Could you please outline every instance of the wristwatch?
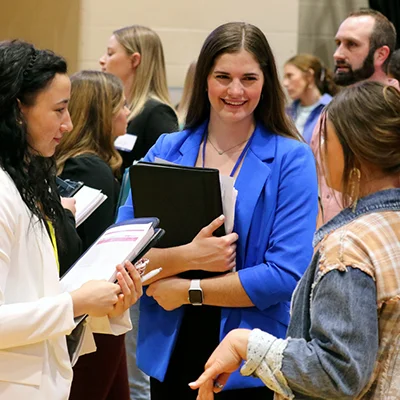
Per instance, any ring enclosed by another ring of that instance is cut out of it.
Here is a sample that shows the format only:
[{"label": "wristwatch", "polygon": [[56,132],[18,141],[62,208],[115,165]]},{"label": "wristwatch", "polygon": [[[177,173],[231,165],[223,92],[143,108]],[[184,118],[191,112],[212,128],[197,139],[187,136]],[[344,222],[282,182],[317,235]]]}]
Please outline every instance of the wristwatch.
[{"label": "wristwatch", "polygon": [[190,287],[188,293],[189,301],[192,305],[197,306],[201,306],[203,303],[203,292],[200,285],[200,281],[199,279],[195,279],[191,281]]}]

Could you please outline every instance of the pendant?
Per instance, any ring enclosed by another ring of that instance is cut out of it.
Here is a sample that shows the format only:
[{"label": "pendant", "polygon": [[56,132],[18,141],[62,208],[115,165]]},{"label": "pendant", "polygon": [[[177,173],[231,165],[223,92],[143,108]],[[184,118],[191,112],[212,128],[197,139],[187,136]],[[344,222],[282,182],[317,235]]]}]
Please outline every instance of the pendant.
[{"label": "pendant", "polygon": [[217,150],[217,151],[220,156],[224,154],[224,152],[222,151]]}]

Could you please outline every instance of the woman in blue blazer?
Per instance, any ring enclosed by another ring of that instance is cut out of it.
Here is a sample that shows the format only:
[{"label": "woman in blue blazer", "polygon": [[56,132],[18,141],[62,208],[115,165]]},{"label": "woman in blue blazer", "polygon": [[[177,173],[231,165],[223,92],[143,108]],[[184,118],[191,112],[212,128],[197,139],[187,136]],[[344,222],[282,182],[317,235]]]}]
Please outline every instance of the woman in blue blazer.
[{"label": "woman in blue blazer", "polygon": [[[137,354],[139,367],[151,376],[151,399],[196,399],[196,394],[187,386],[196,376],[195,371],[201,372],[214,344],[223,338],[230,330],[240,327],[263,329],[279,337],[284,337],[289,320],[289,304],[293,290],[312,257],[312,237],[315,229],[317,213],[317,184],[314,158],[308,146],[303,143],[285,115],[283,93],[279,82],[273,55],[265,36],[257,27],[243,23],[228,23],[214,30],[205,41],[198,60],[193,93],[184,131],[161,136],[144,159],[151,162],[157,157],[186,166],[218,168],[222,174],[234,177],[238,196],[236,204],[234,232],[222,237],[213,237],[212,232],[223,223],[223,219],[217,219],[201,231],[192,242],[186,245],[167,249],[152,249],[148,254],[151,269],[163,266],[163,271],[151,283],[142,299]],[[273,394],[258,380],[233,373],[221,393],[216,396],[220,399],[272,399]],[[176,276],[180,271],[199,270],[228,273],[199,281],[183,279]],[[130,195],[126,204],[119,209],[119,221],[133,217],[132,197]],[[190,287],[198,296],[187,296]]]}]

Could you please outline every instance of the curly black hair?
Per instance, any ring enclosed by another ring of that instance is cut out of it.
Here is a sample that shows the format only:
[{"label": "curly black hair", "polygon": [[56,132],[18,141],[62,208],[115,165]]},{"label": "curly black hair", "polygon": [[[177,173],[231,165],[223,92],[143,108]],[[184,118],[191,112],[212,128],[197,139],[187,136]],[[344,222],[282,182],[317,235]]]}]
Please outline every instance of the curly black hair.
[{"label": "curly black hair", "polygon": [[52,158],[43,157],[30,147],[27,138],[27,126],[18,104],[23,104],[29,106],[34,104],[38,94],[50,85],[56,74],[67,74],[67,62],[61,57],[48,50],[37,50],[32,44],[17,40],[0,42],[0,167],[7,172],[15,184],[23,200],[31,212],[41,221],[49,220],[56,225],[62,218],[63,211],[55,185],[55,164]]}]

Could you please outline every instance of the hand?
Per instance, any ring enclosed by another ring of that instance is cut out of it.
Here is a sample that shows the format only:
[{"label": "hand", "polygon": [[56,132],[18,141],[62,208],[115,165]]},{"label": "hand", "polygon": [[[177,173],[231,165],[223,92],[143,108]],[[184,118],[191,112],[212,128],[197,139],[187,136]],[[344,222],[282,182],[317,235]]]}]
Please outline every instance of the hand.
[{"label": "hand", "polygon": [[118,301],[114,305],[113,311],[107,314],[110,318],[118,316],[122,314],[132,305],[136,303],[138,299],[142,296],[143,290],[140,276],[138,272],[131,262],[125,261],[125,267],[119,265],[116,267],[117,271],[117,278],[119,286],[120,286],[121,292],[118,296]]},{"label": "hand", "polygon": [[74,307],[74,317],[86,314],[95,317],[102,317],[107,315],[113,311],[115,305],[118,301],[118,295],[121,290],[119,285],[105,281],[93,280],[84,284],[78,289],[70,293],[71,295]]},{"label": "hand", "polygon": [[71,211],[74,216],[76,215],[76,200],[73,198],[67,198],[61,197],[61,203],[64,209],[67,209]]},{"label": "hand", "polygon": [[196,389],[200,388],[197,400],[206,400],[213,399],[213,393],[217,393],[221,391],[223,387],[226,383],[231,373],[238,369],[243,359],[247,359],[247,351],[248,339],[251,331],[246,329],[235,329],[226,336],[209,358],[205,366],[205,370],[201,376],[196,381],[188,384],[192,389]]},{"label": "hand", "polygon": [[238,236],[235,232],[221,237],[217,237],[213,236],[213,232],[224,224],[225,216],[220,216],[213,221],[207,226],[202,229],[188,246],[190,246],[189,257],[190,255],[190,269],[193,270],[199,269],[214,272],[225,272],[233,269],[236,265],[236,241],[238,240]]},{"label": "hand", "polygon": [[188,297],[188,292],[190,285],[190,280],[174,277],[167,278],[161,279],[149,285],[146,294],[154,298],[161,307],[168,311],[171,311],[185,304],[189,304]]}]

